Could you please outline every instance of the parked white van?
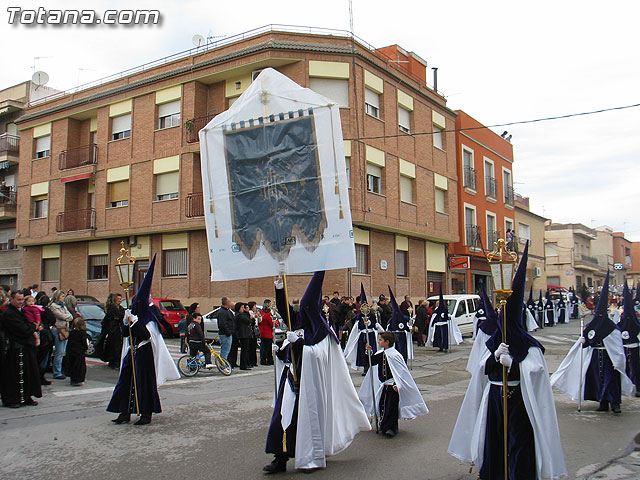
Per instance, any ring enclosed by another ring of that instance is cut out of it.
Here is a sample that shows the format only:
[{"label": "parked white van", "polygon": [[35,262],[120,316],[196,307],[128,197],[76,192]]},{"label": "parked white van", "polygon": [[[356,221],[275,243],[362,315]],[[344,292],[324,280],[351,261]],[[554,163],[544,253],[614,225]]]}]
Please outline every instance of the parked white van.
[{"label": "parked white van", "polygon": [[[473,294],[453,294],[449,295],[442,295],[445,301],[450,315],[455,319],[463,335],[468,334],[473,336],[474,327],[476,320],[475,312],[480,300],[480,296]],[[431,296],[426,301],[437,303],[440,296]]]}]

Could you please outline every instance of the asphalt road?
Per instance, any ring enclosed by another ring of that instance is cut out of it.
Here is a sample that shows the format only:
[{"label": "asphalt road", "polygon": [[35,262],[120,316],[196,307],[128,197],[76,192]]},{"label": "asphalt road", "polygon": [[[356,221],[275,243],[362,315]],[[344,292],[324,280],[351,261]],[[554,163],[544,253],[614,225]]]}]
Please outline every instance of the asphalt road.
[{"label": "asphalt road", "polygon": [[[261,468],[272,459],[263,452],[270,415],[274,381],[271,367],[258,367],[249,372],[235,371],[229,378],[214,372],[172,382],[159,389],[164,412],[155,416],[150,426],[116,425],[109,421],[116,416],[105,410],[118,374],[91,358],[85,387],[73,388],[66,381],[58,380],[46,387],[39,406],[14,409],[0,408],[0,479],[183,479],[243,479],[262,478]],[[445,452],[469,379],[465,367],[472,340],[467,340],[446,355],[429,348],[416,348],[413,374],[431,411],[428,415],[400,424],[400,433],[392,440],[367,432],[361,432],[346,451],[329,459],[327,469],[313,473],[314,478],[421,479],[476,479],[478,474]],[[564,453],[571,478],[585,476],[613,458],[626,452],[633,438],[640,430],[640,398],[623,398],[622,415],[595,412],[596,404],[588,401],[581,414],[565,395],[555,394]],[[556,368],[578,335],[579,323],[545,329],[536,335],[547,349],[545,356],[551,372]],[[170,351],[178,358],[177,341],[168,340]],[[357,387],[363,381],[360,373],[352,373]],[[291,464],[286,476],[295,475]]]}]

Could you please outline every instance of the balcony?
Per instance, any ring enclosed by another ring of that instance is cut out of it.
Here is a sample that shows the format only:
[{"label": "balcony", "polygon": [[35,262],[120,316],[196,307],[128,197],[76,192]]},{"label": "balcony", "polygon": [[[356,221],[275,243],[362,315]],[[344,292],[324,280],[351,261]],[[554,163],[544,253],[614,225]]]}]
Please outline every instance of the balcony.
[{"label": "balcony", "polygon": [[513,206],[514,204],[514,191],[513,187],[508,186],[504,186],[504,203],[507,205]]},{"label": "balcony", "polygon": [[187,218],[193,218],[205,216],[204,215],[203,193],[189,193],[186,198],[185,207],[185,214]]},{"label": "balcony", "polygon": [[465,246],[472,248],[479,248],[481,243],[479,237],[480,233],[480,229],[478,225],[466,224],[465,227]]},{"label": "balcony", "polygon": [[496,243],[498,239],[499,235],[499,231],[488,231],[487,234],[487,248],[491,251],[494,247],[494,243]]},{"label": "balcony", "polygon": [[95,229],[95,209],[91,208],[92,209],[67,210],[58,214],[56,220],[56,232],[59,233],[74,231],[90,230]]},{"label": "balcony", "polygon": [[59,169],[62,170],[90,165],[95,165],[97,162],[97,145],[91,144],[92,145],[87,145],[64,150],[59,154]]},{"label": "balcony", "polygon": [[491,198],[496,199],[496,180],[494,177],[490,176],[486,176],[485,179],[485,191],[486,197],[490,197]]},{"label": "balcony", "polygon": [[476,170],[472,168],[465,165],[463,173],[464,187],[468,188],[475,191],[476,189]]},{"label": "balcony", "polygon": [[209,121],[213,119],[219,112],[215,110],[210,112],[205,116],[200,117],[196,117],[188,120],[185,123],[186,139],[187,143],[195,143],[199,142],[199,131],[207,125]]},{"label": "balcony", "polygon": [[[16,135],[13,135],[6,133],[0,135],[0,161],[4,163],[9,161],[9,157],[13,157],[11,161],[17,162],[18,158],[20,137]],[[6,165],[1,168],[8,168],[8,165]]]},{"label": "balcony", "polygon": [[574,254],[574,262],[576,267],[585,268],[589,270],[598,270],[599,266],[598,260],[597,258],[581,254]]},{"label": "balcony", "polygon": [[0,220],[4,220],[15,219],[17,214],[17,192],[12,190],[8,187],[0,187]]}]

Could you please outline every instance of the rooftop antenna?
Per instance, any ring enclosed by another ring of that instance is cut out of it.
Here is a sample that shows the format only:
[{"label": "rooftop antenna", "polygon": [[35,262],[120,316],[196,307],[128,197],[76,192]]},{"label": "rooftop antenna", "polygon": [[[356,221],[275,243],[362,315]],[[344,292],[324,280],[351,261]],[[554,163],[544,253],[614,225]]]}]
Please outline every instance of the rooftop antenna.
[{"label": "rooftop antenna", "polygon": [[202,35],[198,34],[194,34],[192,38],[192,42],[197,49],[205,44],[205,39]]},{"label": "rooftop antenna", "polygon": [[226,35],[213,35],[211,30],[210,29],[206,38],[207,44],[212,43],[215,39],[219,39],[226,38]]},{"label": "rooftop antenna", "polygon": [[81,86],[80,85],[80,76],[82,71],[96,71],[93,69],[78,67],[77,83],[77,87]]},{"label": "rooftop antenna", "polygon": [[33,66],[31,67],[34,72],[36,71],[36,60],[49,58],[53,58],[49,56],[35,56],[37,57],[33,57]]},{"label": "rooftop antenna", "polygon": [[353,11],[352,0],[349,0],[349,19],[350,31],[352,38],[354,33],[353,22]]},{"label": "rooftop antenna", "polygon": [[43,86],[47,84],[49,80],[49,76],[46,72],[42,71],[36,71],[32,76],[31,80],[34,85],[36,85],[36,89],[41,86]]}]

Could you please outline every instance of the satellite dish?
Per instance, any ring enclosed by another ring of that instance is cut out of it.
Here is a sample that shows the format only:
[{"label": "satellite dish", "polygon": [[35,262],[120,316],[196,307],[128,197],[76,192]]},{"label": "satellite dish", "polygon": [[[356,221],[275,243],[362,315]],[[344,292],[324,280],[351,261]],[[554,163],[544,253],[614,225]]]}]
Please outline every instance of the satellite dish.
[{"label": "satellite dish", "polygon": [[197,34],[192,37],[192,43],[197,47],[199,47],[205,44],[205,38],[201,35]]},{"label": "satellite dish", "polygon": [[32,83],[36,85],[37,86],[43,86],[47,84],[49,80],[49,76],[46,72],[42,71],[36,71],[32,76]]}]

